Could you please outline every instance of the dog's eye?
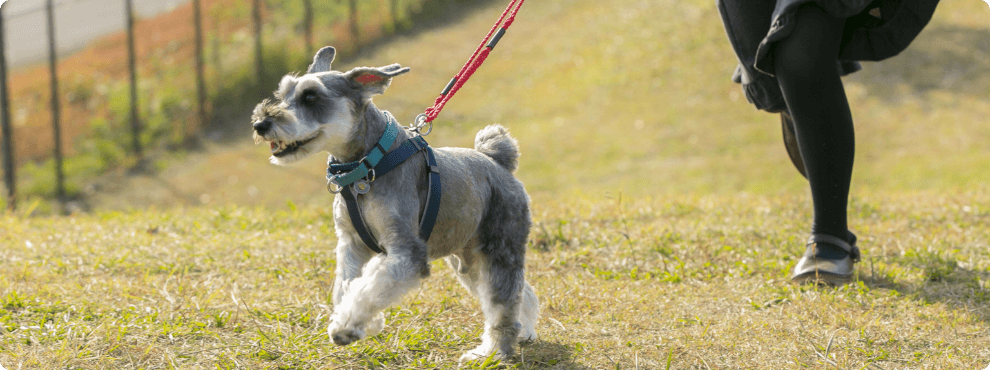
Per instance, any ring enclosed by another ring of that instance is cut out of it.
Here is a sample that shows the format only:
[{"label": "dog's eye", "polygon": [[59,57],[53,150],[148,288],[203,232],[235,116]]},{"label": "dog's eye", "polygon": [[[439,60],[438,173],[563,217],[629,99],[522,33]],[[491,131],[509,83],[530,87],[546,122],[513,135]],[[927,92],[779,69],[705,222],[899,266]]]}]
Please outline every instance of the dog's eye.
[{"label": "dog's eye", "polygon": [[318,102],[319,98],[317,94],[313,92],[305,92],[302,97],[302,101],[306,103],[313,103]]}]

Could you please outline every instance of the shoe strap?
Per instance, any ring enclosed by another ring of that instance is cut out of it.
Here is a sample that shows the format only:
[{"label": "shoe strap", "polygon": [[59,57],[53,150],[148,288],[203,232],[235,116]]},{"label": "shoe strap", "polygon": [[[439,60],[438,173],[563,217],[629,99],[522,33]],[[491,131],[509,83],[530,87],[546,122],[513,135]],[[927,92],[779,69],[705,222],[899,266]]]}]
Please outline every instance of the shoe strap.
[{"label": "shoe strap", "polygon": [[854,245],[849,244],[848,242],[840,238],[826,234],[812,234],[808,241],[808,244],[823,243],[831,244],[839,247],[846,251],[855,263],[860,261],[860,250]]}]

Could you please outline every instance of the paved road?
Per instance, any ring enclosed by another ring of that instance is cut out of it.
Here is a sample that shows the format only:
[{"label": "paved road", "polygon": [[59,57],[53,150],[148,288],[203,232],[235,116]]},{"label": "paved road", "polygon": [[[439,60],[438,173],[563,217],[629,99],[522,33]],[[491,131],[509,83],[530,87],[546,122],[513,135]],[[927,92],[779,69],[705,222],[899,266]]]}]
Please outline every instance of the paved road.
[{"label": "paved road", "polygon": [[[106,34],[123,29],[125,21],[124,14],[125,0],[56,0],[55,23],[58,53],[64,55],[82,47],[92,40]],[[8,0],[2,4],[7,45],[6,55],[12,68],[46,60],[48,55],[47,22],[45,8],[46,0]],[[188,0],[134,0],[135,12],[141,17],[147,17],[171,10],[178,5],[188,2]]]}]

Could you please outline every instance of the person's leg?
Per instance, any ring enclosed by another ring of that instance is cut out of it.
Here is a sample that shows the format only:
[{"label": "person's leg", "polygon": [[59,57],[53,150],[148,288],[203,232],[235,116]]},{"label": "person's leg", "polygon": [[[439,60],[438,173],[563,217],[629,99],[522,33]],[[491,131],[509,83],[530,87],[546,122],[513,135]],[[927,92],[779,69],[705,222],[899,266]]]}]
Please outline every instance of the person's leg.
[{"label": "person's leg", "polygon": [[[830,16],[815,4],[809,4],[801,7],[796,14],[794,31],[785,39],[776,44],[773,53],[776,75],[795,126],[795,132],[811,189],[814,206],[814,220],[811,233],[832,235],[853,243],[847,227],[847,204],[854,154],[854,128],[851,114],[837,66],[837,61],[844,21]],[[843,258],[847,255],[843,249],[823,247],[818,253],[819,258]]]}]

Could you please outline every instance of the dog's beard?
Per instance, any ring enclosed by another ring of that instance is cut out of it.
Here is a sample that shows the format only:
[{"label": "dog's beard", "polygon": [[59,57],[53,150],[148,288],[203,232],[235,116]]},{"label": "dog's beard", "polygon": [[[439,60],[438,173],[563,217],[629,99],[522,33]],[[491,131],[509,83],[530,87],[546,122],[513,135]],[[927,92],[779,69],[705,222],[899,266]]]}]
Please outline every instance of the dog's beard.
[{"label": "dog's beard", "polygon": [[[272,154],[268,161],[277,165],[285,165],[299,161],[315,153],[322,151],[332,152],[332,149],[344,147],[353,134],[353,127],[350,123],[353,119],[348,109],[334,111],[328,121],[315,124],[315,131],[311,124],[304,124],[294,120],[294,113],[286,111],[278,113],[289,122],[273,126],[272,132],[264,136],[254,133],[253,138],[256,144],[267,143]],[[268,107],[263,102],[259,109]],[[263,115],[254,119],[256,120],[263,119]],[[304,134],[300,131],[310,131]]]}]

